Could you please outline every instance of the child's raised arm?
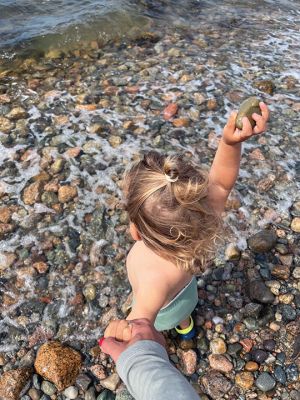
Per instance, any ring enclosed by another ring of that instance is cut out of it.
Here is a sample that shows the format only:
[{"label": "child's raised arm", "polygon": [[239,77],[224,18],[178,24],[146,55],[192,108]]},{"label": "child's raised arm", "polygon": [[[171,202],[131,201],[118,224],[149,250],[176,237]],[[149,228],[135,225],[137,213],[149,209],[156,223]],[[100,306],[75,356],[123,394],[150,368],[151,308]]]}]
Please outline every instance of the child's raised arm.
[{"label": "child's raised arm", "polygon": [[230,116],[227,123],[224,128],[222,137],[219,144],[209,175],[209,197],[214,208],[221,213],[224,209],[227,198],[237,178],[239,169],[241,154],[241,143],[253,136],[264,132],[269,115],[269,111],[266,105],[261,101],[260,108],[263,115],[255,114],[251,115],[256,122],[255,126],[253,129],[247,117],[243,117],[243,130],[236,129],[235,124],[237,113],[233,112]]}]

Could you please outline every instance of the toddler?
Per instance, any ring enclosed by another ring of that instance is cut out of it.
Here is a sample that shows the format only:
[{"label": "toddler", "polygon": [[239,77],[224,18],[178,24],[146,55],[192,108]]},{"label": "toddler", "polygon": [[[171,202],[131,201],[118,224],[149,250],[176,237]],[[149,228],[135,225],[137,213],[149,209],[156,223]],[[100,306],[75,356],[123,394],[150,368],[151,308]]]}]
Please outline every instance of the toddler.
[{"label": "toddler", "polygon": [[[129,253],[126,262],[129,281],[132,287],[133,295],[132,310],[126,319],[148,318],[159,331],[175,328],[184,339],[193,338],[195,331],[191,314],[198,302],[197,284],[194,274],[205,266],[205,260],[212,254],[221,224],[221,216],[225,203],[238,175],[241,153],[241,143],[253,136],[262,133],[265,129],[269,114],[267,106],[261,102],[260,107],[262,115],[252,114],[256,124],[253,130],[247,117],[243,118],[243,130],[235,129],[236,113],[232,113],[224,129],[210,172],[206,174],[197,167],[184,161],[181,156],[164,156],[152,151],[146,154],[143,159],[132,166],[125,176],[124,187],[126,206],[129,215],[131,236],[136,241]],[[116,337],[122,340],[122,332],[117,332]]]}]

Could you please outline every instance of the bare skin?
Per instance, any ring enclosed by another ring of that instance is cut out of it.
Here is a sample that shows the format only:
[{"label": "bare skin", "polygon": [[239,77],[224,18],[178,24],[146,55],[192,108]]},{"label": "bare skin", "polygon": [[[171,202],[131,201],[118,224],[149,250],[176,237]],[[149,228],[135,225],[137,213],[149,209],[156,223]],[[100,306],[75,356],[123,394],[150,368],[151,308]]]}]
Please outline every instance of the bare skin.
[{"label": "bare skin", "polygon": [[[190,282],[192,275],[189,273],[179,269],[172,263],[159,256],[150,249],[143,243],[136,227],[131,222],[130,227],[130,234],[136,242],[130,251],[127,258],[127,267],[128,277],[132,288],[135,301],[127,320],[146,318],[153,324],[160,309],[167,304]],[[243,120],[243,130],[235,129],[235,121],[237,113],[233,112],[230,116],[224,128],[222,137],[219,144],[209,175],[209,196],[211,203],[217,212],[222,213],[224,210],[225,204],[230,192],[234,185],[238,175],[241,156],[241,143],[253,136],[261,134],[266,128],[267,121],[269,117],[269,112],[267,106],[263,103],[259,103],[263,115],[253,114],[252,118],[256,121],[256,125],[253,130],[250,123],[246,116]],[[190,321],[189,318],[180,323],[180,327],[183,329],[189,326]]]}]

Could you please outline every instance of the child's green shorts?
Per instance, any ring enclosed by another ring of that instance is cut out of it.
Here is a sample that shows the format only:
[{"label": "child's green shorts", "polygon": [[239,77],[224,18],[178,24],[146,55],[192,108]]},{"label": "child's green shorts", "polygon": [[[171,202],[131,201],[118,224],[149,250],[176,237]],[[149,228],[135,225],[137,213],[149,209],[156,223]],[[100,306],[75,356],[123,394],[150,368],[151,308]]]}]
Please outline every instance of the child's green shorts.
[{"label": "child's green shorts", "polygon": [[168,330],[173,328],[177,326],[180,322],[189,317],[195,308],[198,302],[198,297],[197,282],[194,276],[191,281],[181,290],[171,302],[160,310],[157,316],[154,324],[155,328],[159,331]]}]

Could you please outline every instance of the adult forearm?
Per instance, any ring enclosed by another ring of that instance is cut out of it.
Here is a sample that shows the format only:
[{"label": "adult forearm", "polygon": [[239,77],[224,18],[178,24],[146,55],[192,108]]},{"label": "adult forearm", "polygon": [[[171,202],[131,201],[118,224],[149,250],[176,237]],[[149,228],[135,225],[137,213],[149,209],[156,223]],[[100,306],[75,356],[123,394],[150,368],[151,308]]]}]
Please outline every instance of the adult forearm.
[{"label": "adult forearm", "polygon": [[121,378],[126,385],[129,391],[136,400],[187,400],[199,400],[198,395],[182,374],[174,367],[170,364],[167,353],[163,347],[154,341],[148,340],[142,340],[131,346],[121,354],[117,362],[117,370]]},{"label": "adult forearm", "polygon": [[213,163],[209,175],[209,179],[211,184],[219,186],[228,191],[230,191],[234,185],[238,175],[240,163],[241,155],[241,143],[230,145],[226,144],[222,138],[220,141]]}]

